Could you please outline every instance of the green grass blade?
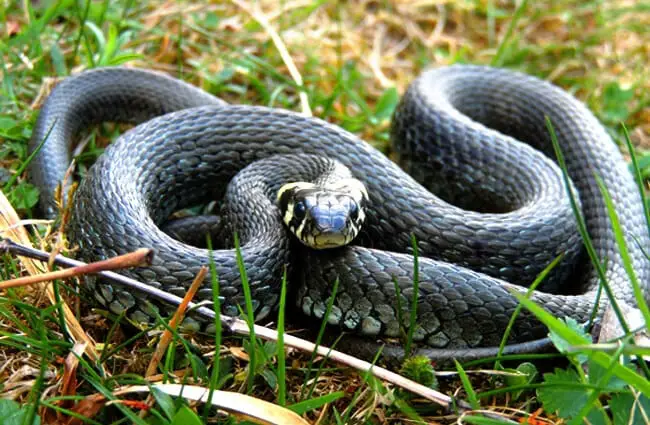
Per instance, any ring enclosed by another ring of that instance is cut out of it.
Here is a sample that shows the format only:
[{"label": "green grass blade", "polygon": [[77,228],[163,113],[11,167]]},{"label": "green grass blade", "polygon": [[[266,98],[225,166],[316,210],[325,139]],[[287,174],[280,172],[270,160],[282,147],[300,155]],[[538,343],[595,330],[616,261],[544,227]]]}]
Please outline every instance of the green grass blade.
[{"label": "green grass blade", "polygon": [[[356,404],[364,388],[364,385],[360,385],[355,392],[350,403],[346,408],[343,415],[342,420],[345,424],[349,423],[350,417],[353,413],[352,409]],[[366,385],[375,377],[372,374],[372,369],[376,363],[380,356],[382,350],[380,349],[376,354],[371,363],[371,367],[361,375]]]},{"label": "green grass blade", "polygon": [[300,415],[302,415],[311,411],[319,408],[325,405],[325,404],[332,403],[341,398],[344,397],[345,393],[341,391],[337,391],[318,397],[308,399],[291,405],[286,407],[294,412]]},{"label": "green grass blade", "polygon": [[220,291],[218,276],[214,259],[212,243],[209,233],[206,238],[206,242],[209,258],[209,267],[211,280],[213,303],[213,308],[215,312],[214,324],[215,328],[214,343],[215,349],[215,353],[209,387],[208,402],[205,403],[203,411],[203,420],[206,424],[210,410],[211,402],[214,392],[217,388],[220,374],[220,351],[222,336],[222,327],[220,315],[221,311],[219,295]]},{"label": "green grass blade", "polygon": [[507,419],[501,420],[480,416],[467,415],[463,417],[463,421],[469,424],[482,425],[497,425],[512,424],[512,421],[506,420]]},{"label": "green grass blade", "polygon": [[287,270],[286,267],[284,269],[281,288],[278,316],[277,330],[278,334],[277,347],[277,368],[278,390],[278,404],[282,406],[286,406],[286,373],[284,336],[285,328],[285,311],[286,303],[287,281]]},{"label": "green grass blade", "polygon": [[[105,51],[106,51],[107,41],[102,31],[94,22],[90,21],[84,22],[84,26],[90,30],[94,37],[99,51],[102,52],[102,58]],[[100,60],[100,64],[102,64],[101,59]]]},{"label": "green grass blade", "polygon": [[469,402],[473,409],[480,410],[480,404],[476,392],[472,386],[467,374],[461,364],[455,359],[454,360],[455,366],[467,395]]},{"label": "green grass blade", "polygon": [[634,147],[633,146],[626,126],[622,123],[622,128],[627,148],[630,155],[632,165],[632,169],[639,192],[642,201],[646,223],[648,231],[650,235],[650,208],[648,205],[647,198],[645,192],[643,178]]},{"label": "green grass blade", "polygon": [[[519,303],[516,307],[509,321],[501,341],[497,355],[497,359],[500,358],[507,344],[508,337],[516,320],[520,313],[523,306]],[[561,260],[564,256],[560,254],[539,274],[533,283],[526,292],[525,297],[529,298],[535,290],[548,274]],[[498,359],[494,366],[499,369],[501,365]]]},{"label": "green grass blade", "polygon": [[629,333],[630,331],[606,277],[604,268],[599,259],[590,236],[587,230],[585,221],[583,215],[578,207],[574,192],[572,191],[566,163],[550,118],[546,115],[545,119],[547,127],[559,166],[561,169],[563,178],[571,206],[577,221],[578,229],[590,259],[598,274],[601,286],[605,291],[610,302],[610,304],[625,333]]},{"label": "green grass blade", "polygon": [[78,423],[81,423],[85,425],[103,425],[103,423],[92,419],[85,415],[81,413],[76,412],[72,410],[61,407],[60,401],[71,401],[76,403],[84,400],[84,397],[77,396],[79,397],[52,397],[41,401],[41,405],[46,408],[54,412],[67,416],[78,419]]},{"label": "green grass blade", "polygon": [[[309,380],[310,376],[310,372],[317,354],[317,349],[320,345],[327,325],[327,320],[329,316],[338,291],[339,283],[338,277],[334,282],[332,289],[332,293],[328,300],[328,302],[325,313],[322,319],[317,337],[315,343],[315,350],[311,354],[310,359],[307,366],[307,370],[303,386],[301,390],[300,399],[302,399],[304,395],[305,386]],[[308,397],[310,397],[317,383],[315,380],[310,389]]]},{"label": "green grass blade", "polygon": [[601,178],[599,176],[595,176],[599,187],[607,208],[615,238],[623,263],[623,265],[630,280],[638,307],[643,314],[646,326],[650,326],[650,310],[647,305],[643,291],[636,275],[623,233],[618,216],[609,192]]},{"label": "green grass blade", "polygon": [[[177,51],[178,57],[183,57],[183,51],[184,41],[183,30],[185,23],[183,19],[183,14],[178,12],[178,22]],[[184,70],[183,65],[184,61],[180,60],[181,61],[177,61],[177,70],[179,79],[183,79],[183,72]]]},{"label": "green grass blade", "polygon": [[[153,324],[136,333],[135,334],[119,344],[115,345],[112,349],[105,351],[106,355],[102,352],[101,362],[102,362],[111,357],[117,353],[122,349],[133,343],[144,336],[146,336],[148,332],[152,331],[158,324]],[[124,311],[118,318],[124,317],[125,313]],[[115,326],[120,323],[120,320],[116,320],[117,324]],[[110,341],[108,338],[106,341]]]},{"label": "green grass blade", "polygon": [[[60,280],[56,280],[52,282],[52,287],[54,295],[56,311],[55,318],[60,329],[67,333],[68,330],[65,319],[65,314],[63,308],[64,301],[61,297],[60,290]],[[55,270],[55,268],[52,269]]]},{"label": "green grass blade", "polygon": [[514,385],[506,387],[502,387],[488,391],[484,391],[476,395],[481,399],[488,399],[501,396],[512,393],[513,391],[522,390],[536,390],[542,388],[561,388],[585,390],[593,390],[597,391],[602,390],[602,387],[597,385],[584,382],[566,382],[556,383],[541,382],[537,383],[533,383]]},{"label": "green grass blade", "polygon": [[[107,400],[115,401],[118,399],[113,394],[112,389],[108,387],[111,383],[111,380],[103,382],[99,375],[94,371],[90,364],[82,357],[76,356],[79,362],[80,368],[84,373],[84,377],[87,383],[91,385],[95,390],[103,395]],[[140,425],[146,425],[147,423],[122,403],[115,403],[115,407],[121,411],[126,417],[130,419],[132,423]],[[144,379],[138,375],[138,379],[133,382],[133,384],[143,384]]]},{"label": "green grass blade", "polygon": [[249,371],[247,379],[247,388],[249,392],[252,390],[255,375],[256,365],[256,336],[254,326],[254,317],[251,292],[246,270],[242,256],[237,231],[234,234],[234,241],[236,253],[236,259],[241,279],[242,287],[245,299],[246,311],[246,316],[245,318],[249,327],[249,340],[251,349],[249,355]]},{"label": "green grass blade", "polygon": [[[326,362],[322,361],[324,362],[320,362],[318,369],[316,371],[314,379],[312,384],[309,389],[306,399],[311,399],[318,383],[318,379],[324,371],[326,366]],[[332,351],[336,349],[336,347],[340,341],[344,334],[340,334],[336,339],[330,346],[325,357],[329,358]],[[310,372],[313,364],[313,355],[311,359],[312,363],[306,368],[308,374]],[[301,399],[302,397],[302,391],[305,387],[306,383],[301,387]],[[316,352],[314,351],[312,354]]]},{"label": "green grass blade", "polygon": [[23,423],[29,424],[33,424],[39,408],[45,379],[45,374],[48,369],[48,364],[54,360],[49,357],[52,353],[49,342],[49,339],[46,326],[45,324],[46,320],[45,314],[49,314],[47,311],[43,311],[39,328],[40,335],[40,339],[43,343],[43,350],[40,355],[41,355],[39,371],[38,375],[30,391],[30,400],[28,413]]},{"label": "green grass blade", "polygon": [[506,361],[519,362],[525,362],[537,360],[541,360],[560,359],[566,357],[559,353],[527,353],[525,354],[516,354],[496,356],[488,357],[465,362],[461,362],[465,368],[474,368],[480,365]]},{"label": "green grass blade", "polygon": [[94,61],[89,41],[84,29],[88,20],[90,9],[91,0],[86,0],[84,10],[82,15],[79,10],[79,6],[75,1],[75,8],[80,22],[79,27],[79,33],[75,43],[73,56],[77,57],[79,49],[83,38],[85,44],[89,61],[92,67],[94,67]]},{"label": "green grass blade", "polygon": [[39,143],[34,151],[30,153],[26,160],[19,166],[16,172],[6,183],[2,191],[8,192],[15,183],[18,178],[25,170],[34,158],[40,151],[44,144],[48,139],[55,125],[57,121],[56,117],[52,124],[48,130],[44,138]]},{"label": "green grass blade", "polygon": [[[595,404],[598,403],[599,399],[605,392],[607,383],[614,373],[614,367],[618,362],[621,354],[622,354],[625,344],[621,344],[616,353],[612,356],[611,361],[609,366],[596,384],[597,389],[591,390],[589,397],[580,411],[572,420],[568,425],[580,425],[585,417],[586,418],[589,413],[594,407]],[[602,409],[602,405],[598,406]]]},{"label": "green grass blade", "polygon": [[[404,315],[402,302],[401,301],[401,290],[397,279],[394,275],[391,281],[393,281],[396,297],[396,311],[397,319],[401,335],[406,342],[406,331],[404,328],[403,315]],[[406,355],[406,350],[405,353]]]},{"label": "green grass blade", "polygon": [[394,402],[394,406],[398,408],[400,412],[402,412],[410,421],[410,423],[414,423],[420,425],[425,425],[427,424],[412,406],[408,404],[406,400],[400,398],[396,398]]},{"label": "green grass blade", "polygon": [[414,332],[417,325],[417,312],[419,293],[419,259],[417,242],[414,234],[411,235],[411,240],[413,252],[413,296],[411,301],[410,316],[410,321],[405,346],[405,356],[409,356],[411,352],[412,341]]},{"label": "green grass blade", "polygon": [[[126,316],[128,310],[123,310],[117,318],[117,319],[113,321],[106,335],[105,341],[108,342],[112,341],[116,331],[117,331],[118,327],[122,322]],[[106,349],[101,351],[100,356],[98,362],[100,364],[104,363],[115,351]],[[145,333],[139,333],[139,336],[143,335]]]},{"label": "green grass blade", "polygon": [[501,66],[503,62],[503,58],[505,50],[510,40],[514,30],[516,26],[523,14],[528,2],[527,0],[522,0],[516,9],[510,22],[503,38],[500,43],[496,53],[494,57],[491,62],[491,66]]},{"label": "green grass blade", "polygon": [[106,39],[106,43],[101,55],[100,62],[102,66],[108,65],[120,47],[117,27],[112,24],[109,27],[108,38]]}]

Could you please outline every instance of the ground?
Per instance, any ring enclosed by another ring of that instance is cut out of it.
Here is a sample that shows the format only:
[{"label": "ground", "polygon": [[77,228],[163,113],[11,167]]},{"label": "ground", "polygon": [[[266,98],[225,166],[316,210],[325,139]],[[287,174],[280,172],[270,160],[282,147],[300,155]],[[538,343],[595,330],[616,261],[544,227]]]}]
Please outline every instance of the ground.
[{"label": "ground", "polygon": [[[0,17],[2,79],[0,129],[0,166],[12,171],[0,173],[3,192],[23,220],[35,219],[37,194],[27,182],[21,165],[27,160],[26,144],[40,105],[54,79],[92,67],[122,64],[155,69],[180,77],[231,102],[281,107],[321,117],[354,133],[389,154],[388,137],[391,114],[400,94],[424,68],[460,62],[501,66],[529,73],[561,86],[586,103],[607,127],[627,156],[621,123],[626,125],[645,174],[645,151],[650,145],[650,80],[648,76],[650,5],[634,1],[371,1],[328,2],[312,0],[247,2],[242,0],[204,4],[180,1],[146,1],[87,2],[63,1],[3,2]],[[71,296],[64,297],[74,312],[79,312],[80,327],[99,342],[103,355],[95,364],[82,361],[75,373],[64,368],[64,360],[73,348],[65,336],[59,309],[50,307],[46,291],[33,286],[5,291],[0,310],[0,376],[2,396],[40,413],[43,421],[53,421],[53,412],[63,409],[51,397],[76,394],[81,397],[141,381],[161,331],[139,333],[130,325],[113,326],[115,317],[80,307]],[[337,364],[317,362],[309,377],[315,377],[313,393],[304,387],[310,356],[293,352],[287,355],[286,389],[280,389],[277,359],[273,358],[255,368],[253,385],[247,385],[249,353],[241,348],[242,338],[228,338],[220,348],[222,374],[232,373],[220,389],[247,393],[278,404],[291,404],[313,401],[302,417],[316,423],[348,423],[428,423],[457,421],[459,412],[443,413],[434,405],[399,391],[391,384],[379,384]],[[470,373],[472,385],[464,384],[456,375],[439,377],[442,392],[472,401],[472,388],[476,389],[481,408],[515,418],[529,417],[544,401],[535,384],[524,381],[523,395],[505,387],[513,382],[499,378],[493,363],[487,364],[491,371]],[[186,336],[185,346],[176,340],[159,370],[165,373],[194,365],[199,385],[208,386],[215,351],[212,338]],[[80,175],[121,128],[106,126],[92,133],[79,162]],[[30,273],[30,267],[7,253],[0,262],[4,279]],[[138,422],[124,405],[105,409],[93,419],[103,424],[125,415]],[[147,417],[137,404],[127,407],[146,422],[165,421],[161,398]],[[56,226],[45,239],[35,238],[32,243],[47,250],[63,248]],[[528,423],[561,423],[550,403]],[[61,381],[76,375],[78,389],[65,391]],[[329,404],[322,397],[343,392]],[[181,409],[173,405],[171,416]],[[588,401],[600,407],[599,399]]]}]

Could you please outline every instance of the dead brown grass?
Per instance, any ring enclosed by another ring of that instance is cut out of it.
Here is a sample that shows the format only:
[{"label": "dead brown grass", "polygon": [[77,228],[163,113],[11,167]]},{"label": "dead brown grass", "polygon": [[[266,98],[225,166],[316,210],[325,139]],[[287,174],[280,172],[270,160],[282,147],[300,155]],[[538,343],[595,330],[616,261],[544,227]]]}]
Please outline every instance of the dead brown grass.
[{"label": "dead brown grass", "polygon": [[[541,76],[575,93],[614,129],[618,123],[607,120],[609,108],[625,106],[629,111],[626,121],[635,145],[642,150],[650,148],[650,82],[648,66],[650,55],[650,12],[641,10],[635,0],[599,3],[576,1],[529,1],[519,20],[513,21],[516,6],[509,1],[420,0],[325,2],[319,5],[313,0],[276,1],[272,0],[201,3],[153,0],[138,5],[135,1],[127,16],[141,28],[125,48],[143,55],[144,59],[133,63],[178,75],[181,70],[185,78],[204,88],[215,89],[214,76],[231,68],[235,75],[219,94],[230,102],[264,104],[269,100],[260,87],[269,91],[285,83],[280,106],[319,116],[352,129],[365,139],[385,148],[385,135],[389,122],[357,124],[349,118],[363,116],[363,107],[350,95],[337,96],[329,110],[321,100],[341,87],[341,69],[352,63],[354,93],[372,109],[387,88],[396,87],[400,94],[423,68],[461,61],[486,64],[493,62]],[[21,75],[18,102],[6,105],[6,113],[20,121],[34,115],[31,106],[39,94],[43,76],[33,70],[39,66],[52,67],[47,53],[29,57],[27,45],[4,57],[5,73]],[[0,350],[0,375],[5,383],[3,396],[23,401],[38,372],[38,359],[19,351],[4,348]],[[49,24],[40,37],[45,46],[56,43],[69,65],[77,71],[87,66],[83,44],[74,58],[77,22],[65,19]],[[362,389],[353,418],[371,417],[376,423],[399,423],[404,417],[389,407],[393,398]],[[115,354],[104,366],[113,373],[143,373],[148,363],[147,338]],[[350,371],[328,371],[317,378],[316,395],[342,390],[348,395],[343,401],[349,404],[352,394],[364,385],[358,375]],[[111,341],[104,341],[110,324],[98,315],[81,317],[81,323],[96,340],[114,344],[127,338],[119,329]],[[240,348],[227,346],[219,350],[234,363],[235,378],[231,388],[240,389],[244,386],[243,370],[247,360]],[[0,26],[3,39],[7,41],[30,21],[26,13],[15,9]],[[630,99],[612,106],[605,92],[611,83],[634,92]],[[271,73],[244,65],[249,55],[260,58],[281,76],[295,83],[295,87]],[[302,373],[289,371],[289,392],[295,396],[300,392]],[[191,337],[190,341],[204,354],[214,350],[209,340]],[[296,369],[305,366],[306,357],[291,353],[286,360]],[[52,389],[58,382],[55,363],[48,370],[45,385]],[[309,420],[325,424],[333,406],[327,406]],[[486,408],[504,411],[518,418],[502,398]],[[272,401],[276,394],[261,385],[255,395]],[[455,421],[457,417],[428,416],[430,423]],[[10,333],[12,325],[0,322],[0,328]],[[313,96],[300,96],[302,86]],[[456,381],[448,390],[452,392],[459,387]],[[346,406],[339,402],[335,405],[341,412]],[[215,23],[207,29],[206,21]]]}]

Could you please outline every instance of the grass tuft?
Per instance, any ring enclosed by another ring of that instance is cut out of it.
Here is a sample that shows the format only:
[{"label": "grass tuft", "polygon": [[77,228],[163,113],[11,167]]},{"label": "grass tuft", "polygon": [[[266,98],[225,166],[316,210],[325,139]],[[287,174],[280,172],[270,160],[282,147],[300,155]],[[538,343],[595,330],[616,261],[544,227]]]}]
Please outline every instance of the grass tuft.
[{"label": "grass tuft", "polygon": [[[649,9],[639,2],[566,1],[472,2],[280,1],[194,2],[157,0],[77,1],[8,1],[0,9],[0,167],[10,171],[0,184],[22,217],[33,217],[38,194],[26,182],[25,171],[29,160],[26,147],[48,77],[66,76],[90,67],[122,65],[152,68],[169,73],[214,93],[231,103],[254,104],[303,111],[348,129],[388,154],[390,118],[404,88],[426,67],[461,62],[501,65],[539,76],[568,90],[591,107],[620,145],[626,145],[641,194],[650,170],[650,80],[647,65]],[[77,396],[56,393],[64,369],[60,360],[69,354],[73,344],[65,339],[58,305],[77,303],[74,292],[61,285],[53,307],[36,288],[10,289],[0,297],[0,355],[3,359],[0,395],[23,409],[22,424],[43,411],[55,411],[93,423],[176,423],[191,410],[178,402],[170,408],[157,398],[149,416],[141,419],[138,408],[113,394],[115,388],[124,383],[141,383],[161,326],[141,329],[104,311],[89,309],[86,302],[79,303],[78,320],[103,349],[97,363],[79,358]],[[295,353],[285,359],[281,340],[276,346],[258,343],[253,332],[243,355],[239,339],[223,335],[218,317],[214,335],[176,333],[160,366],[164,379],[176,382],[196,381],[210,390],[249,391],[256,397],[288,405],[310,422],[326,423],[439,422],[495,423],[493,419],[454,415],[442,416],[427,403],[404,396],[369,379],[317,357]],[[647,406],[648,382],[627,361],[628,356],[646,354],[648,350],[622,338],[619,348],[591,344],[570,326],[544,318],[560,336],[575,345],[591,363],[582,363],[572,356],[571,372],[520,384],[476,376],[471,369],[481,363],[466,363],[462,379],[439,376],[440,390],[454,395],[463,386],[481,409],[527,423],[558,421],[548,389],[569,388],[584,399],[583,411],[570,412],[576,422],[607,402],[613,423],[634,423],[618,414]],[[88,145],[77,158],[80,177],[124,127],[105,125],[91,132]],[[79,400],[98,391],[112,403],[91,420],[58,404],[63,398]],[[23,264],[7,255],[0,256],[0,280],[24,275]],[[500,369],[501,363],[534,360],[558,364],[557,355],[499,356],[498,373],[509,373],[517,368]],[[58,239],[61,235],[39,223],[34,240],[39,246]],[[316,340],[319,345],[339,286],[336,281]],[[281,334],[294,331],[283,309],[277,321]],[[412,302],[406,341],[410,348],[417,304]],[[215,306],[219,307],[219,278],[210,264]],[[628,385],[614,392],[608,387],[615,378]],[[204,406],[202,422],[213,420],[214,410]],[[245,316],[251,324],[252,304],[248,291]],[[607,292],[602,266],[590,251]],[[204,355],[214,355],[210,371],[203,363]],[[592,379],[593,364],[599,365],[602,374]],[[24,370],[32,371],[21,379],[14,377]],[[591,242],[582,228],[588,252]],[[397,287],[399,315],[402,301]],[[650,230],[647,199],[645,205]]]}]

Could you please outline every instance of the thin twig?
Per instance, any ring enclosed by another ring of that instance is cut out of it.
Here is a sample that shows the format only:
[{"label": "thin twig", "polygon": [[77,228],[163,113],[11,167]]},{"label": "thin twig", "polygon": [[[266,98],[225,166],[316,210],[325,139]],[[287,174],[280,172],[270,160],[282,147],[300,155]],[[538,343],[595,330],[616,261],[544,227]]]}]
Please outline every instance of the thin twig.
[{"label": "thin twig", "polygon": [[0,289],[6,289],[21,286],[25,286],[60,279],[89,274],[95,274],[101,271],[111,270],[150,265],[153,254],[153,250],[146,248],[142,248],[133,252],[108,259],[61,270],[49,272],[37,275],[33,275],[12,279],[0,282]]},{"label": "thin twig", "polygon": [[145,378],[147,378],[155,374],[157,366],[164,354],[164,353],[172,339],[173,335],[172,330],[175,330],[184,317],[187,307],[203,282],[208,271],[207,266],[202,266],[177,309],[169,323],[169,328],[165,330],[161,337],[159,342],[146,371]]}]

